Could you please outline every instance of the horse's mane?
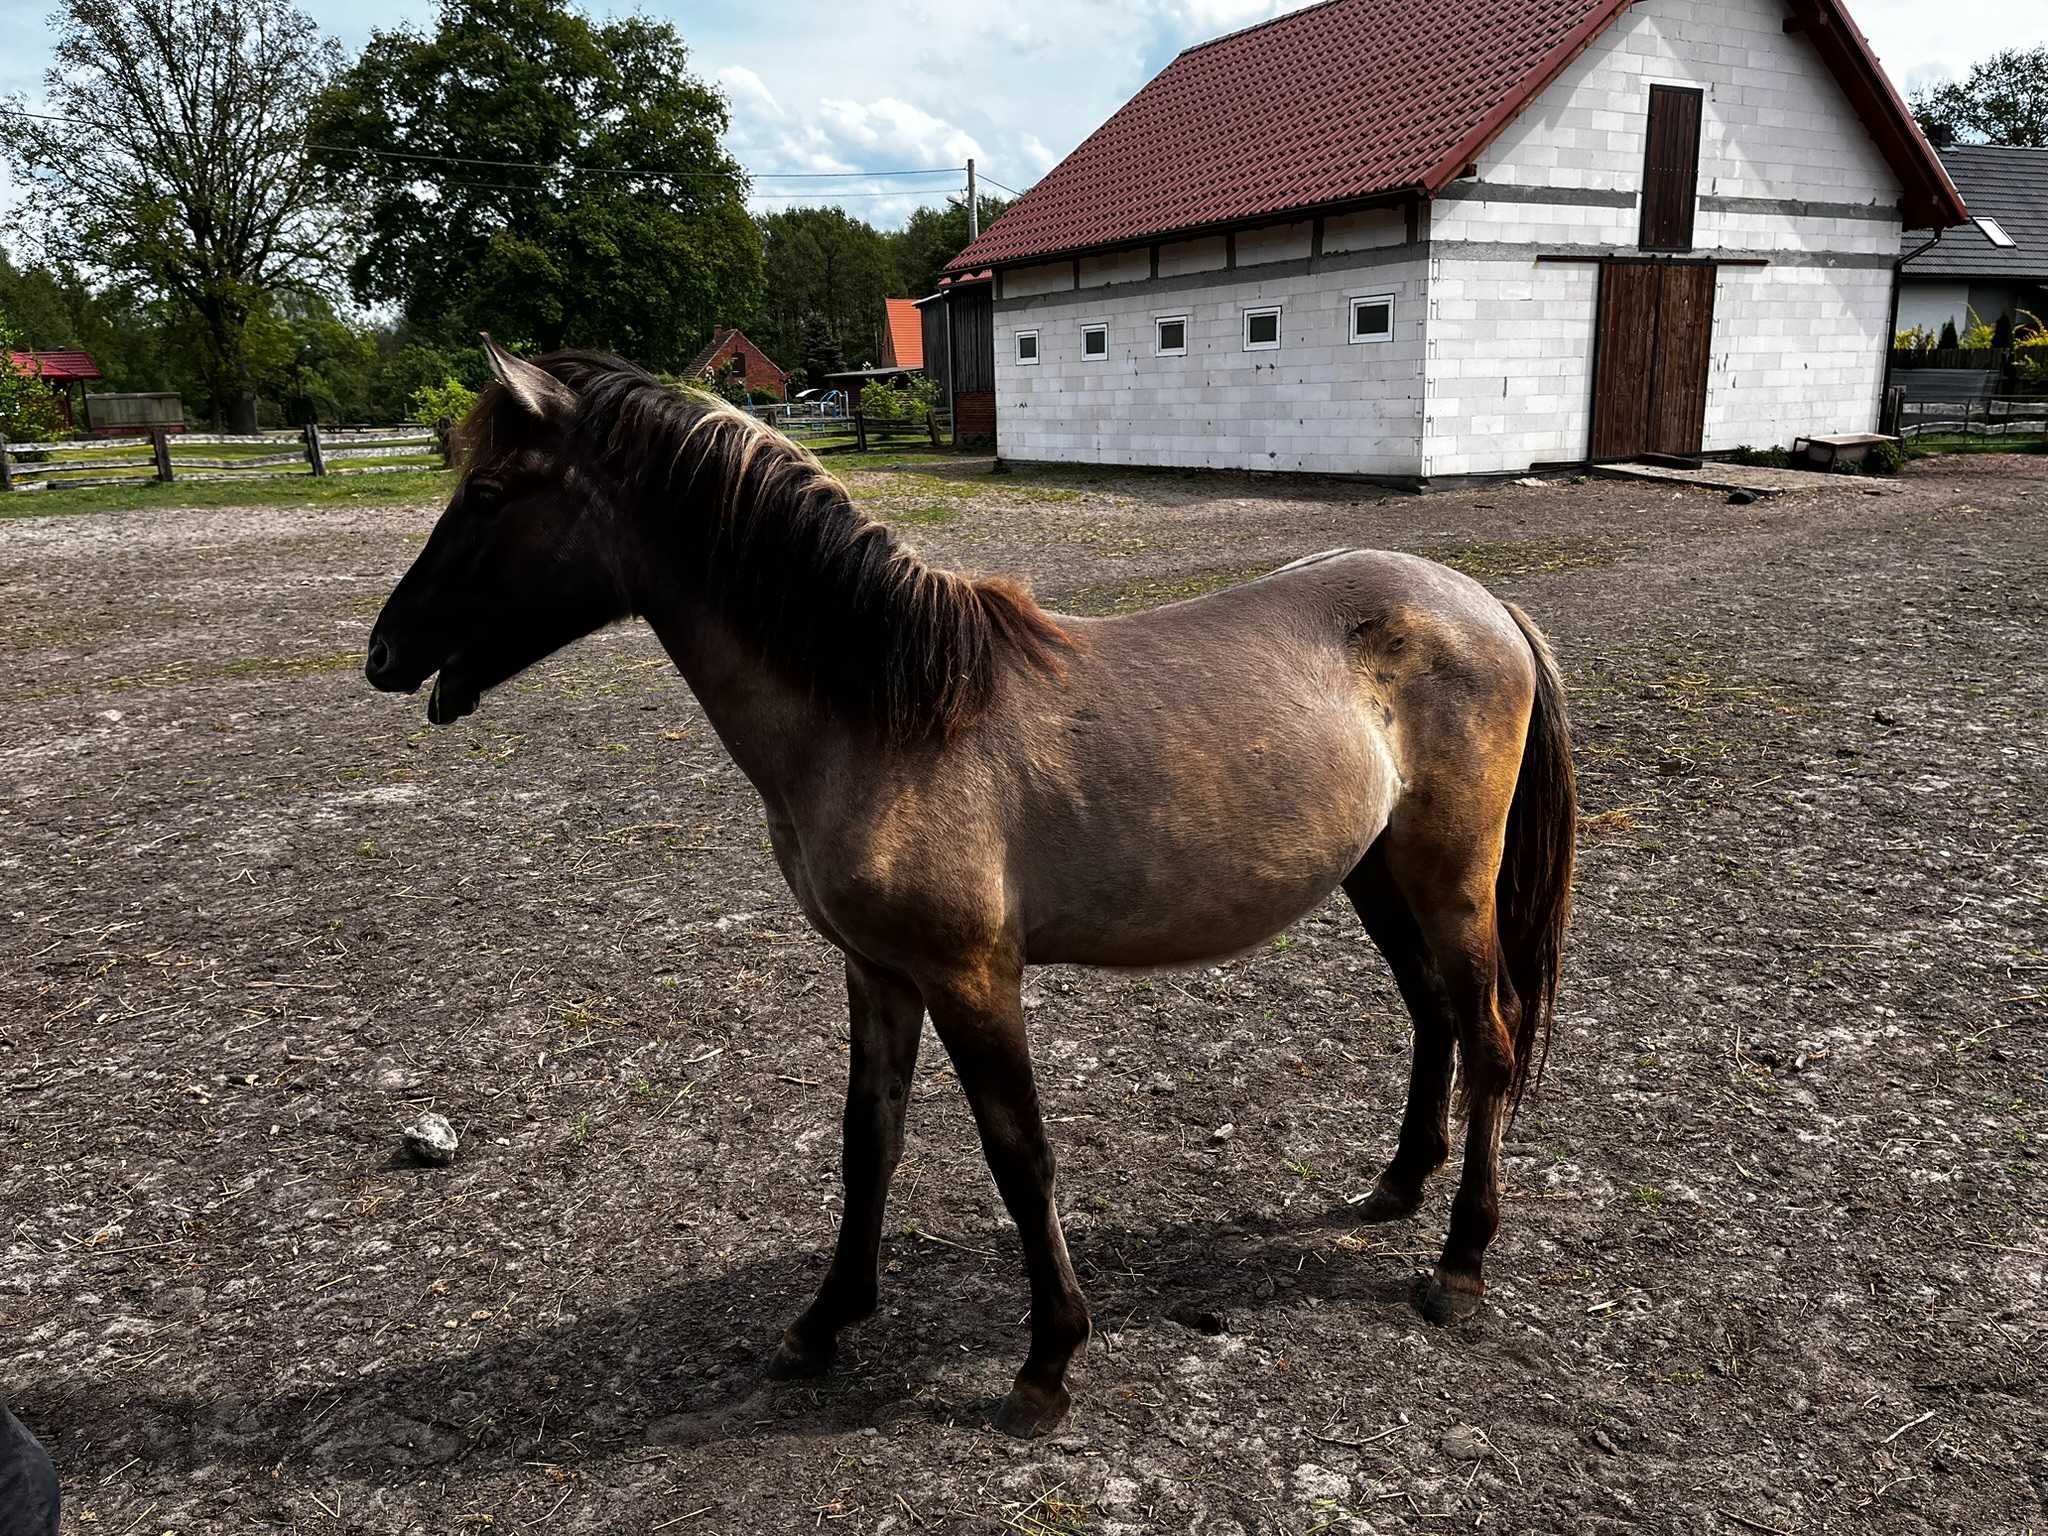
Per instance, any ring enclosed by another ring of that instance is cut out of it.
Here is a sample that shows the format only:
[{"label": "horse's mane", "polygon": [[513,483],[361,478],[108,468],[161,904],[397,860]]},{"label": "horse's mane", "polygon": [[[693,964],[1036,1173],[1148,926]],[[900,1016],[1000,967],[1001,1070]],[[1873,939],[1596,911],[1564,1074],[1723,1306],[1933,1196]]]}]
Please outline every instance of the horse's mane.
[{"label": "horse's mane", "polygon": [[[1070,639],[1017,583],[937,570],[852,501],[845,487],[807,451],[735,406],[708,394],[671,388],[630,363],[602,354],[567,350],[534,361],[569,388],[578,400],[564,427],[573,462],[629,493],[628,515],[665,519],[690,592],[718,605],[727,620],[800,682],[808,682],[837,708],[903,741],[950,735],[989,707],[1004,665],[1017,662],[1057,672]],[[465,467],[485,464],[521,441],[520,408],[494,383],[464,425],[460,446]]]}]

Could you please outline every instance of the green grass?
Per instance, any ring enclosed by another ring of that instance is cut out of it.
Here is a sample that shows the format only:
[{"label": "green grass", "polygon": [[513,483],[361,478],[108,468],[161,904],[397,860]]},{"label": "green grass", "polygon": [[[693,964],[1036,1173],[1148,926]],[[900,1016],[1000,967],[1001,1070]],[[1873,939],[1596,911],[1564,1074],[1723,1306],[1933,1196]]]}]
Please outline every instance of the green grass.
[{"label": "green grass", "polygon": [[1906,458],[1913,460],[1956,454],[2048,454],[2048,438],[2008,437],[1988,437],[1958,434],[1953,436],[1925,436],[1912,439],[1906,447]]},{"label": "green grass", "polygon": [[155,482],[0,495],[0,519],[142,510],[174,510],[220,506],[350,504],[367,505],[419,504],[439,506],[450,497],[455,482],[453,472],[429,469],[366,475],[281,474],[263,479],[176,482],[166,485]]}]

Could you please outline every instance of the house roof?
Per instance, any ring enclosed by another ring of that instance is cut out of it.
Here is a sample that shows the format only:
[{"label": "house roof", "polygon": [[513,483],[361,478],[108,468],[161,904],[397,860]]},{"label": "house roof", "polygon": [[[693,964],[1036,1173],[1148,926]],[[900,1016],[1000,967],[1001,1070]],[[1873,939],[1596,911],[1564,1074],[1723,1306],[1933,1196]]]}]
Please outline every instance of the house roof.
[{"label": "house roof", "polygon": [[772,359],[737,328],[715,327],[710,341],[682,370],[681,376],[685,378],[697,378],[708,372],[720,355],[736,338],[771,368],[786,378],[787,372],[774,363]]},{"label": "house roof", "polygon": [[82,350],[29,351],[10,351],[10,359],[16,371],[39,376],[51,383],[65,383],[84,380],[97,380],[103,377],[90,355]]},{"label": "house roof", "polygon": [[2010,248],[1998,246],[1974,221],[1945,236],[1939,244],[1908,262],[1905,269],[1911,277],[1987,277],[2048,282],[2048,149],[1960,144],[1940,151],[1940,157],[1966,198],[1972,218],[1992,218],[2016,244]]},{"label": "house roof", "polygon": [[[1461,176],[1486,145],[1634,0],[1325,0],[1318,4],[1187,49],[949,264],[948,270],[1039,260],[1315,209],[1417,194],[1433,197]],[[1907,189],[1908,217],[1928,224],[1961,222],[1963,208],[1936,157],[1839,0],[1788,0],[1800,29],[1827,63]]]},{"label": "house roof", "polygon": [[915,301],[907,298],[888,298],[885,302],[891,357],[897,366],[905,368],[921,368],[924,362],[922,323]]}]

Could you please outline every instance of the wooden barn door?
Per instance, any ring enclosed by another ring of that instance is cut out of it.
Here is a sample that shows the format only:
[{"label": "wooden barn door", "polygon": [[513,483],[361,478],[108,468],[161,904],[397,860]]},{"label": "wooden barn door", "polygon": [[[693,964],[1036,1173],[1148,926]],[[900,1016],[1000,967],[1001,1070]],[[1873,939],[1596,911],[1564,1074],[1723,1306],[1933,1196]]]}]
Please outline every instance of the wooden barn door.
[{"label": "wooden barn door", "polygon": [[1631,458],[1645,454],[1692,455],[1703,446],[1716,281],[1716,267],[1703,263],[1613,262],[1602,267],[1594,363],[1594,393],[1589,457],[1595,461]]}]

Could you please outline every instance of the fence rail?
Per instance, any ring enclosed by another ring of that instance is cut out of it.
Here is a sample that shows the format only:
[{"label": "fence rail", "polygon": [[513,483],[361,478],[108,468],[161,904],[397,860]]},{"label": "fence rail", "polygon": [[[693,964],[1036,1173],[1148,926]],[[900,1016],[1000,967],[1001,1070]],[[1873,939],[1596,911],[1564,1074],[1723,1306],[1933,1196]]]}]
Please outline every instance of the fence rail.
[{"label": "fence rail", "polygon": [[1898,403],[1897,434],[1907,440],[1929,436],[1950,436],[2031,440],[2048,438],[2048,394],[2037,396],[2004,396],[1946,401],[1906,399]]},{"label": "fence rail", "polygon": [[74,489],[106,485],[285,478],[298,471],[316,476],[366,474],[448,467],[451,424],[445,420],[430,426],[307,427],[293,431],[238,435],[182,433],[159,426],[138,436],[76,438],[36,444],[10,444],[0,437],[0,493]]}]

